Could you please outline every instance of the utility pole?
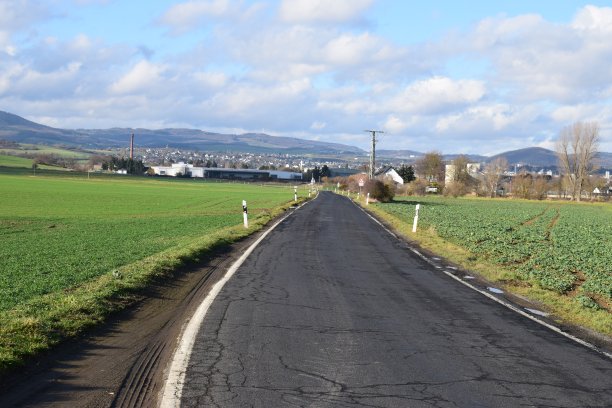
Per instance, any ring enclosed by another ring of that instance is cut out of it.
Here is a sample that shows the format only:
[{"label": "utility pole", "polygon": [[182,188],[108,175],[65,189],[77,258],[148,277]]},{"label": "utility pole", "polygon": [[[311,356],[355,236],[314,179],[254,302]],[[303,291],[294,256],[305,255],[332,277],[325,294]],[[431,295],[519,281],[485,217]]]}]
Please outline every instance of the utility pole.
[{"label": "utility pole", "polygon": [[372,144],[370,158],[369,178],[374,180],[375,164],[375,153],[376,137],[376,133],[384,133],[383,131],[377,130],[365,130],[366,132],[370,132],[372,135]]}]

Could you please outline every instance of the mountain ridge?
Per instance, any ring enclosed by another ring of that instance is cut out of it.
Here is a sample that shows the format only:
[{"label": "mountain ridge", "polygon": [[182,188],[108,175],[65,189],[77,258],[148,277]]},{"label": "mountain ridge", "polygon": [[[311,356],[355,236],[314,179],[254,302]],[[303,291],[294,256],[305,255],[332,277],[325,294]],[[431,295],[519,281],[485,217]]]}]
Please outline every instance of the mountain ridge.
[{"label": "mountain ridge", "polygon": [[[504,152],[491,156],[487,156],[472,154],[465,154],[472,162],[488,163],[498,158],[505,158],[510,165],[525,165],[533,167],[557,168],[558,164],[558,159],[555,151],[539,147],[528,147]],[[377,150],[377,156],[383,158],[405,160],[409,162],[418,160],[418,158],[424,156],[425,153],[409,150]],[[612,169],[612,153],[604,152],[598,152],[596,155],[597,164],[601,167],[608,169]],[[444,161],[450,161],[459,156],[459,154],[442,154]]]},{"label": "mountain ridge", "polygon": [[0,138],[22,143],[54,144],[58,143],[89,148],[103,148],[124,146],[128,144],[131,132],[136,135],[136,144],[141,147],[162,147],[168,144],[178,148],[197,149],[201,150],[264,153],[269,152],[295,154],[299,153],[336,154],[345,154],[366,155],[365,151],[353,146],[335,143],[308,140],[284,136],[273,136],[261,133],[227,134],[210,132],[197,129],[175,128],[158,129],[130,128],[88,129],[77,129],[73,130],[54,128],[33,122],[11,113],[0,111]]},{"label": "mountain ridge", "polygon": [[[57,144],[77,146],[87,148],[100,148],[128,146],[130,133],[135,133],[137,147],[157,147],[170,146],[183,149],[192,149],[222,152],[230,151],[235,152],[297,154],[351,155],[365,156],[369,153],[357,147],[338,143],[315,141],[284,136],[272,136],[262,133],[225,134],[196,129],[178,128],[153,129],[135,128],[83,129],[61,129],[39,124],[14,114],[0,110],[0,138],[22,143]],[[555,152],[541,147],[528,147],[505,152],[490,156],[467,154],[470,159],[476,162],[489,162],[499,157],[505,157],[510,165],[519,164],[537,167],[557,167],[557,158]],[[414,161],[425,153],[411,150],[401,150],[379,149],[376,154],[380,158]],[[601,152],[597,155],[600,167],[612,169],[612,153]],[[455,159],[459,154],[446,154],[442,156],[447,161]]]}]

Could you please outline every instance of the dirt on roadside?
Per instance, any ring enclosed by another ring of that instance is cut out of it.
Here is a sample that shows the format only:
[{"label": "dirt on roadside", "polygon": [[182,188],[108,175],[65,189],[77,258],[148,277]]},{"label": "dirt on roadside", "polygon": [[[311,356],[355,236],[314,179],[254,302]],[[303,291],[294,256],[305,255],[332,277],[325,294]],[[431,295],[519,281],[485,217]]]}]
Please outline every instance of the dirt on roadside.
[{"label": "dirt on roadside", "polygon": [[140,300],[126,309],[109,317],[105,324],[91,331],[81,338],[67,341],[49,352],[30,361],[26,366],[0,377],[0,407],[151,407],[156,405],[164,380],[164,371],[173,352],[182,327],[204,298],[213,284],[220,278],[229,267],[261,233],[260,232],[228,247],[216,250],[200,262],[178,271],[171,277],[152,284],[149,289],[139,295]]}]

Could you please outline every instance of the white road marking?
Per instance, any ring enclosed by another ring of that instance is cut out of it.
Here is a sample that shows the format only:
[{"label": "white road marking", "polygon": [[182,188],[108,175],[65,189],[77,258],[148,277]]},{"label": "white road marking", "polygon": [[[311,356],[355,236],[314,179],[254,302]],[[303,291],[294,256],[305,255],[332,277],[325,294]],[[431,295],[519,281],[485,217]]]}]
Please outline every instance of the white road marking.
[{"label": "white road marking", "polygon": [[504,292],[504,291],[498,288],[492,287],[487,287],[487,291],[488,290],[493,293],[499,294],[503,294]]},{"label": "white road marking", "polygon": [[[187,368],[195,341],[196,336],[199,330],[208,310],[218,294],[224,286],[253,251],[266,237],[273,230],[295,212],[291,212],[273,225],[260,236],[227,271],[225,275],[213,286],[203,301],[198,307],[194,314],[185,324],[179,338],[177,348],[170,363],[168,374],[162,393],[160,404],[159,406],[163,408],[176,408],[180,407],[181,399]],[[318,194],[314,199],[306,202],[296,208],[297,210],[317,198]]]},{"label": "white road marking", "polygon": [[[575,342],[609,358],[612,359],[612,353],[609,353],[586,341],[564,331],[559,328],[540,319],[520,309],[512,304],[485,291],[477,287],[448,271],[444,270],[442,272],[453,279],[511,310],[559,334]],[[358,205],[354,203],[352,203],[378,224],[387,232],[394,237],[399,239],[397,235],[391,231],[374,217]],[[409,246],[410,250],[432,266],[435,266],[435,263],[415,249]]]},{"label": "white road marking", "polygon": [[524,309],[534,314],[545,317],[549,316],[551,314],[535,309],[530,308],[526,308]]}]

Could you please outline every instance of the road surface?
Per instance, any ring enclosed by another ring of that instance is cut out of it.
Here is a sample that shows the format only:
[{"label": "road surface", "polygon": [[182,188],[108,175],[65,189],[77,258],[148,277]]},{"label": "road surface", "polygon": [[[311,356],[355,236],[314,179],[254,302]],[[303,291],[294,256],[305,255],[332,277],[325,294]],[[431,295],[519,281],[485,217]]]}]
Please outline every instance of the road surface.
[{"label": "road surface", "polygon": [[450,278],[409,251],[406,245],[389,234],[346,198],[323,192],[317,199],[298,210],[277,227],[255,250],[223,288],[211,306],[197,336],[180,395],[182,407],[218,406],[225,407],[612,407],[612,360],[572,341],[520,315]]}]

